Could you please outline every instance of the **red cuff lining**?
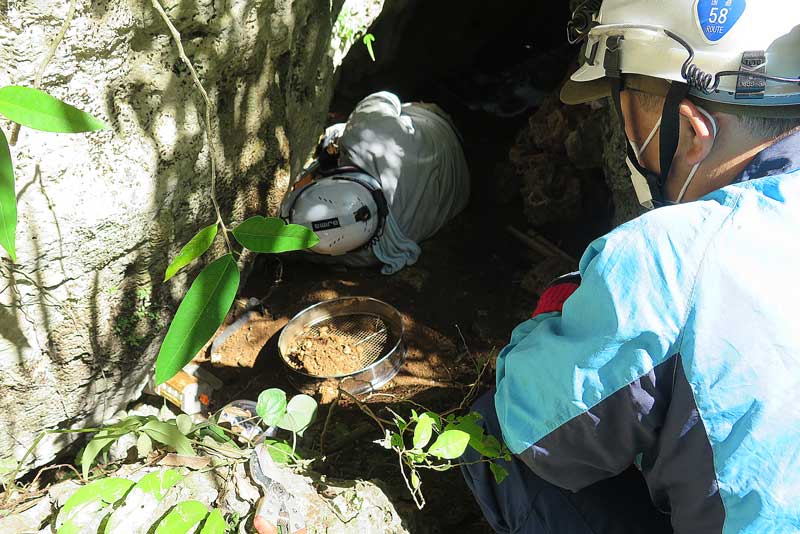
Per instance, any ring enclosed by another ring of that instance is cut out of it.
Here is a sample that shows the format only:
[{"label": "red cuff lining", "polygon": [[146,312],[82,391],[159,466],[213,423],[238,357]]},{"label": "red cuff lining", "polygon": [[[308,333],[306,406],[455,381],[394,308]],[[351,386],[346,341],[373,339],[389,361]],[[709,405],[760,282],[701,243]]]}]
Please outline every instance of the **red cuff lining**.
[{"label": "red cuff lining", "polygon": [[540,297],[537,305],[532,317],[536,316],[543,313],[556,312],[562,312],[564,302],[579,288],[579,283],[567,283],[560,283],[547,288]]}]

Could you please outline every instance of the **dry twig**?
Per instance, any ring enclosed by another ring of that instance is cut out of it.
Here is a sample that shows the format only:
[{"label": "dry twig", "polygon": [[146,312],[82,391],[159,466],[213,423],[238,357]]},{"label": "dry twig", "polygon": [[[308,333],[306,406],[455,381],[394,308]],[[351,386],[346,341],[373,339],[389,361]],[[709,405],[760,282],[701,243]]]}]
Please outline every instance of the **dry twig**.
[{"label": "dry twig", "polygon": [[338,391],[353,401],[360,410],[376,422],[381,429],[382,433],[386,434],[386,427],[383,425],[391,425],[392,422],[378,417],[368,406],[352,394],[340,387]]},{"label": "dry twig", "polygon": [[534,235],[529,235],[520,231],[512,226],[507,226],[506,229],[509,233],[535,252],[545,257],[559,257],[572,265],[577,265],[578,261],[545,238],[537,234],[530,229],[528,233]]},{"label": "dry twig", "polygon": [[337,392],[337,396],[334,400],[330,405],[328,410],[323,428],[319,438],[320,442],[320,455],[325,457],[324,448],[324,440],[329,427],[330,422],[332,419],[332,415],[341,397],[341,388]]}]

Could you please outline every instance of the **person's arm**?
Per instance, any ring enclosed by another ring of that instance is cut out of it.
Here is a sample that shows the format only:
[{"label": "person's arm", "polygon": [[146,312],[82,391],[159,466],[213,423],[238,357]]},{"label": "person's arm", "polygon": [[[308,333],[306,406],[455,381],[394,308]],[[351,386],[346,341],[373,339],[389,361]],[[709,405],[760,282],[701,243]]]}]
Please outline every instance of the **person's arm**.
[{"label": "person's arm", "polygon": [[402,112],[402,104],[396,95],[387,91],[381,91],[369,95],[363,99],[358,103],[348,119],[348,124],[357,124],[363,121],[370,121],[380,117],[387,117],[396,118],[400,116]]},{"label": "person's arm", "polygon": [[665,225],[662,215],[650,214],[594,242],[581,259],[581,284],[563,304],[563,310],[546,311],[519,326],[498,359],[496,405],[506,443],[537,475],[561,487],[576,490],[619,473],[635,462],[636,456],[653,445],[669,401],[674,357],[679,352],[682,328],[686,318],[694,280],[709,236],[700,235],[699,224]]}]

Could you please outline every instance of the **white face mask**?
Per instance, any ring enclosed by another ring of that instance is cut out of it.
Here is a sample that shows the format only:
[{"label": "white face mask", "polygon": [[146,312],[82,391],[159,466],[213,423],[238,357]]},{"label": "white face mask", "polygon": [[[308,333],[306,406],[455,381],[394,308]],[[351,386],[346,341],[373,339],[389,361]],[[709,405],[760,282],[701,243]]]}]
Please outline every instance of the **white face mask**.
[{"label": "white face mask", "polygon": [[[631,172],[631,179],[638,199],[641,205],[648,209],[653,209],[654,205],[647,179],[626,156],[626,163]],[[661,119],[660,117],[640,149],[634,141],[630,142],[639,163],[641,165],[641,155],[647,147],[654,137],[661,125]],[[692,168],[674,203],[680,203],[688,188],[701,163],[697,163]],[[714,118],[705,110],[698,106],[697,108],[710,122],[712,126],[712,139],[715,139],[718,132],[718,127]]]}]

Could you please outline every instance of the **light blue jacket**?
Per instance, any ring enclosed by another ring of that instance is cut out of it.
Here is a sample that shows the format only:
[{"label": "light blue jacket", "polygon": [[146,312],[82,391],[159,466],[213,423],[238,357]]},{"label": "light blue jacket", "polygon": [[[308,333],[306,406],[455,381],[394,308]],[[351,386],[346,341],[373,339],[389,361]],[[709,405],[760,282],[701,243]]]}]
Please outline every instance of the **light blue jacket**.
[{"label": "light blue jacket", "polygon": [[800,276],[800,170],[800,135],[794,135],[756,158],[739,182],[714,192],[697,201],[655,210],[592,242],[580,261],[581,287],[564,303],[563,312],[542,314],[518,326],[498,359],[496,406],[506,442],[538,475],[574,490],[617,474],[635,462],[643,471],[655,504],[671,514],[675,533],[800,533],[800,286],[794,276]]}]

